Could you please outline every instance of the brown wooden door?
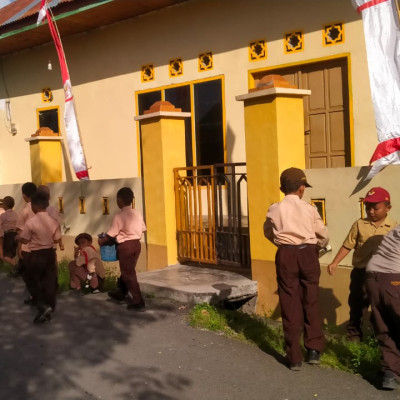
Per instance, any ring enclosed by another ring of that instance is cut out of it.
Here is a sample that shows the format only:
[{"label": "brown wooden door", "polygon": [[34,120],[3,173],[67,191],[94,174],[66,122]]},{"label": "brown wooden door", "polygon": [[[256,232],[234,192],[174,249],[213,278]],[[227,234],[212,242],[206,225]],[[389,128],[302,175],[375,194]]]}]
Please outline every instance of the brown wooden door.
[{"label": "brown wooden door", "polygon": [[[299,66],[271,71],[267,74],[280,74],[291,83],[296,85],[300,89],[311,89],[311,95],[304,98],[305,148],[306,168],[325,168],[351,166],[350,136],[347,62],[345,58]],[[255,76],[256,81],[267,73],[263,72]]]}]

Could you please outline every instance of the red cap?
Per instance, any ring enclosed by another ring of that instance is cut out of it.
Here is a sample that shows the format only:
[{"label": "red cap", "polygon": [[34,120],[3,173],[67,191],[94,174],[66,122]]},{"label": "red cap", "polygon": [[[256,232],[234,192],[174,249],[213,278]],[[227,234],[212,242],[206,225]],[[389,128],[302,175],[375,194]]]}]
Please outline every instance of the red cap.
[{"label": "red cap", "polygon": [[390,202],[390,195],[388,191],[381,187],[374,187],[369,190],[365,198],[361,199],[362,202],[375,203],[382,202],[386,202],[384,201]]}]

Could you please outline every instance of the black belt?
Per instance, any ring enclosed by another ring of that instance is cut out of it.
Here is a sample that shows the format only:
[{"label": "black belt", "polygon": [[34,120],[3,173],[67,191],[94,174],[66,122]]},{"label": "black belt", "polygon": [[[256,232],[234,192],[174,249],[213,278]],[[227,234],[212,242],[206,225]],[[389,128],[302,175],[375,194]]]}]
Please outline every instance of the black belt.
[{"label": "black belt", "polygon": [[290,247],[300,249],[302,249],[312,246],[314,246],[315,248],[316,244],[302,244],[298,245],[290,244],[282,244],[278,247]]}]

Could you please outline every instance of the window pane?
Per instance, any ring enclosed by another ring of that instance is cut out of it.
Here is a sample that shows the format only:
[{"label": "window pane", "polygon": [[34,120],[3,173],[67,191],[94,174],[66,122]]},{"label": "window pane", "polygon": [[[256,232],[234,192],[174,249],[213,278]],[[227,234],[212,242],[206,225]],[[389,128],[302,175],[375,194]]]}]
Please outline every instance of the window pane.
[{"label": "window pane", "polygon": [[194,84],[195,129],[196,137],[196,147],[197,165],[208,165],[224,162],[223,141],[223,120],[222,97],[222,87],[221,80],[214,80],[206,82]]},{"label": "window pane", "polygon": [[43,110],[38,112],[39,114],[39,127],[46,127],[51,128],[53,132],[58,134],[59,132],[58,115],[58,109],[52,109],[48,110]]},{"label": "window pane", "polygon": [[[181,108],[183,112],[191,112],[190,89],[190,85],[186,85],[167,89],[165,91],[165,100],[170,102],[177,108]],[[186,166],[193,166],[192,143],[192,137],[191,118],[185,118],[185,135],[186,157]]]},{"label": "window pane", "polygon": [[159,90],[157,91],[150,92],[146,93],[143,93],[138,95],[138,107],[139,115],[142,115],[144,111],[149,109],[151,105],[152,105],[156,102],[161,100],[161,91]]}]

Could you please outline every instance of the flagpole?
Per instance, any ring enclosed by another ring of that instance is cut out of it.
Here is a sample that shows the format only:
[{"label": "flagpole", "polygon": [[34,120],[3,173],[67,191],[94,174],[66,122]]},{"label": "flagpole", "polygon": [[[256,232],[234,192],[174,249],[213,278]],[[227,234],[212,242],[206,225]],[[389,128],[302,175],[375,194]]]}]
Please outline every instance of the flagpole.
[{"label": "flagpole", "polygon": [[79,127],[76,115],[75,105],[69,71],[61,38],[54,16],[47,0],[42,0],[41,7],[39,12],[37,26],[41,23],[44,18],[46,18],[56,49],[60,65],[65,98],[64,111],[64,121],[70,156],[70,160],[76,175],[79,180],[88,180],[89,176],[88,171],[85,153],[84,154]]},{"label": "flagpole", "polygon": [[[50,7],[47,7],[51,15],[54,25],[61,47],[62,50],[64,54],[66,54],[65,53],[62,42],[60,33],[59,32],[57,24],[51,9]],[[70,77],[68,65],[65,58],[65,64],[67,71],[67,72]],[[83,157],[85,162],[86,167],[87,166],[87,162],[86,158],[85,153],[83,153]],[[82,139],[80,132],[80,128],[79,131],[79,135],[81,141]],[[48,0],[45,0],[46,4],[48,4]],[[77,122],[78,125],[78,119],[76,122]],[[70,81],[71,83],[71,78]],[[72,82],[71,85],[72,87]],[[76,114],[76,109],[75,112]]]}]

